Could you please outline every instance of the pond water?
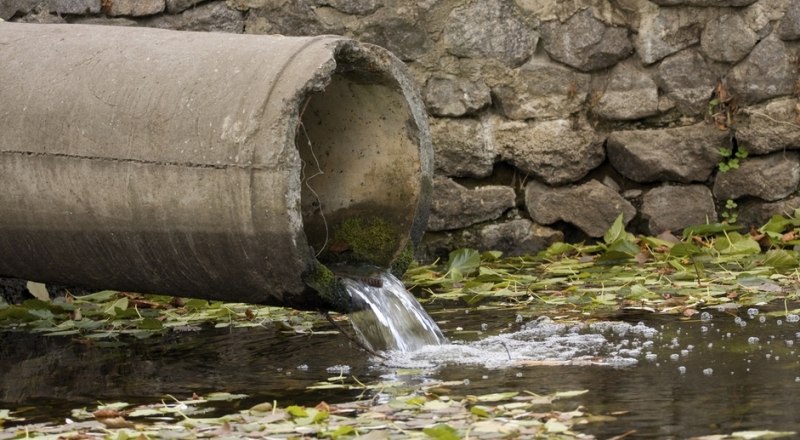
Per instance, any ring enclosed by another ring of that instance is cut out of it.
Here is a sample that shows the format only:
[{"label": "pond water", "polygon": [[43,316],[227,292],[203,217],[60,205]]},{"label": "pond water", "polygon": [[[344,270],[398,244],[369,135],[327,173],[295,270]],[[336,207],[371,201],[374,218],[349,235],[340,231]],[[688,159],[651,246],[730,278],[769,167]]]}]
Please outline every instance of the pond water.
[{"label": "pond water", "polygon": [[566,411],[582,405],[593,414],[620,413],[616,421],[586,425],[576,429],[604,438],[635,430],[637,438],[674,438],[757,429],[800,432],[800,416],[796,410],[800,397],[800,324],[792,318],[767,316],[768,310],[739,311],[738,316],[718,311],[699,319],[685,320],[655,315],[622,316],[616,324],[557,325],[548,320],[518,315],[519,311],[480,309],[453,312],[440,309],[430,311],[451,343],[437,351],[428,349],[384,360],[365,354],[343,335],[332,333],[287,336],[272,328],[208,329],[196,332],[173,332],[157,341],[147,340],[114,347],[81,344],[70,338],[11,332],[0,333],[0,408],[15,409],[24,408],[28,422],[68,418],[70,409],[103,401],[154,402],[169,394],[181,398],[218,391],[248,394],[250,398],[238,402],[241,406],[276,399],[281,405],[347,401],[356,398],[360,391],[306,390],[310,384],[343,373],[366,383],[393,377],[411,382],[429,379],[458,380],[464,384],[455,391],[463,395],[526,390],[538,393],[586,389],[589,393],[559,403]]}]

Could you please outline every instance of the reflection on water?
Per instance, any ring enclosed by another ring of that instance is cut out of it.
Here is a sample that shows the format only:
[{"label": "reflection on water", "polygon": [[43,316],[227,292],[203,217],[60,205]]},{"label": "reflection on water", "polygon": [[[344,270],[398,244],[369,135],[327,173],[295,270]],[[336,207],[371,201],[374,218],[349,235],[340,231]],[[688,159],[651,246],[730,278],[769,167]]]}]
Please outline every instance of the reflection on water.
[{"label": "reflection on water", "polygon": [[[524,319],[518,323],[514,313],[484,312],[459,313],[438,311],[435,315],[449,339],[461,347],[502,340],[509,353],[498,343],[491,344],[505,359],[546,346],[554,353],[603,359],[629,357],[637,362],[615,367],[592,365],[533,366],[518,362],[492,364],[448,361],[443,348],[442,357],[428,356],[425,374],[429,378],[463,381],[464,385],[454,391],[460,394],[483,394],[491,392],[527,390],[541,394],[569,390],[586,389],[590,392],[563,405],[581,404],[594,414],[625,412],[617,421],[589,425],[579,428],[602,439],[635,429],[637,438],[682,438],[693,435],[723,433],[751,429],[800,430],[800,418],[795,410],[800,392],[800,323],[743,311],[739,319],[719,312],[707,320],[682,321],[650,315],[638,316],[627,326],[579,329],[583,339],[566,338],[562,347],[554,335],[568,336],[574,329],[568,326],[548,335],[541,330],[551,324],[546,320]],[[167,393],[182,397],[216,391],[247,393],[255,401],[279,400],[283,404],[313,404],[322,399],[332,403],[356,397],[341,390],[304,391],[306,386],[334,375],[330,367],[349,365],[349,374],[363,381],[374,381],[396,369],[362,353],[341,335],[284,336],[269,328],[211,329],[195,333],[177,333],[156,342],[142,342],[120,348],[105,348],[76,343],[67,338],[43,337],[22,333],[0,333],[0,408],[57,405],[49,411],[68,417],[68,408],[91,404],[98,400],[157,401]],[[589,341],[596,341],[603,349],[594,353]]]}]

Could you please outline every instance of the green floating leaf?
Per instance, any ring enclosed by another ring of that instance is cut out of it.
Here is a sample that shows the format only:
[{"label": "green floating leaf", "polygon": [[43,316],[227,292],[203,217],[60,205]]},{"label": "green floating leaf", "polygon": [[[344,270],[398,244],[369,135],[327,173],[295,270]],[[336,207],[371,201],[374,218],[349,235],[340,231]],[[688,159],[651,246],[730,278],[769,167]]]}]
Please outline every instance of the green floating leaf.
[{"label": "green floating leaf", "polygon": [[706,236],[718,234],[724,232],[740,230],[743,227],[739,225],[733,225],[722,223],[711,223],[709,224],[695,225],[684,228],[683,233],[683,238],[688,239],[694,236]]},{"label": "green floating leaf", "polygon": [[137,322],[137,328],[144,330],[159,330],[163,329],[163,324],[160,320],[152,318],[145,318],[141,321]]},{"label": "green floating leaf", "polygon": [[603,237],[606,244],[611,244],[619,240],[626,238],[627,234],[625,230],[624,218],[622,213],[620,213],[611,226],[606,232]]},{"label": "green floating leaf", "polygon": [[494,393],[478,396],[477,395],[477,400],[481,402],[494,402],[508,400],[518,395],[518,392],[505,392],[501,393]]},{"label": "green floating leaf", "polygon": [[462,438],[455,429],[448,425],[444,424],[440,424],[429,428],[424,428],[423,431],[428,437],[433,438],[439,440],[459,440]]},{"label": "green floating leaf", "polygon": [[128,298],[124,297],[116,300],[107,305],[103,308],[103,312],[111,316],[116,316],[119,312],[127,310],[128,306]]},{"label": "green floating leaf", "polygon": [[293,406],[289,406],[285,409],[288,414],[295,418],[308,416],[308,414],[307,410],[303,407],[295,405],[291,405]]},{"label": "green floating leaf", "polygon": [[717,239],[714,245],[715,249],[722,254],[756,254],[761,252],[760,245],[748,235],[746,236],[736,232],[730,232],[725,235]]},{"label": "green floating leaf", "polygon": [[446,265],[447,276],[454,281],[459,282],[474,272],[480,267],[480,254],[475,249],[459,249],[454,251],[450,252],[447,267]]},{"label": "green floating leaf", "polygon": [[478,406],[474,406],[470,408],[470,413],[480,418],[489,418],[490,414],[485,407]]},{"label": "green floating leaf", "polygon": [[336,440],[342,437],[352,435],[356,433],[354,427],[347,425],[342,425],[333,431],[326,434],[334,440]]},{"label": "green floating leaf", "polygon": [[795,252],[781,249],[773,249],[766,252],[764,261],[764,265],[772,267],[778,270],[786,270],[798,267],[799,263]]}]

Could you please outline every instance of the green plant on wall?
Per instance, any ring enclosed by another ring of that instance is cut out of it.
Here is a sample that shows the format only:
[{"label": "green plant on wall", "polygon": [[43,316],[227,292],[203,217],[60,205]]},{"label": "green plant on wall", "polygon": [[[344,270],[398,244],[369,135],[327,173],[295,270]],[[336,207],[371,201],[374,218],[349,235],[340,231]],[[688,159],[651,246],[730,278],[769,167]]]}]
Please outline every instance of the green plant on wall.
[{"label": "green plant on wall", "polygon": [[725,223],[732,224],[736,223],[738,216],[737,207],[738,209],[738,205],[733,199],[728,199],[725,204],[724,208],[720,215],[724,220]]},{"label": "green plant on wall", "polygon": [[740,161],[748,157],[748,151],[742,147],[739,147],[734,149],[724,148],[720,148],[719,152],[721,159],[718,165],[719,172],[727,172],[731,170],[738,169],[740,165]]}]

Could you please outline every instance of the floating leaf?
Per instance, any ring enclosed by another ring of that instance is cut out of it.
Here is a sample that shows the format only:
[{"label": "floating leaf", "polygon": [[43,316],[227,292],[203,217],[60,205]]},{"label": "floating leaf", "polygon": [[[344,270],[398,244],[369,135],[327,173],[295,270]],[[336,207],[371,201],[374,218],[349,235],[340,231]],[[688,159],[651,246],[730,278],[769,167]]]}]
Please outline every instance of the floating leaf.
[{"label": "floating leaf", "polygon": [[447,267],[446,265],[447,276],[454,281],[460,281],[477,270],[480,265],[480,255],[475,249],[461,249],[450,252]]},{"label": "floating leaf", "polygon": [[477,395],[477,400],[481,402],[492,402],[503,401],[508,400],[518,395],[518,392],[503,392],[501,393],[494,393],[478,396]]},{"label": "floating leaf", "polygon": [[308,414],[307,410],[303,407],[295,405],[293,405],[285,408],[286,412],[295,418],[302,417],[306,417],[309,415]]},{"label": "floating leaf", "polygon": [[792,269],[798,267],[798,261],[795,254],[797,253],[781,249],[773,249],[766,252],[764,260],[764,265],[772,267],[778,270],[783,270]]},{"label": "floating leaf", "polygon": [[444,424],[440,424],[429,428],[424,428],[423,431],[428,437],[439,440],[459,440],[462,438],[455,429],[448,425]]}]

